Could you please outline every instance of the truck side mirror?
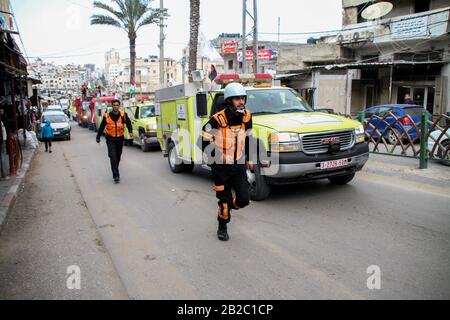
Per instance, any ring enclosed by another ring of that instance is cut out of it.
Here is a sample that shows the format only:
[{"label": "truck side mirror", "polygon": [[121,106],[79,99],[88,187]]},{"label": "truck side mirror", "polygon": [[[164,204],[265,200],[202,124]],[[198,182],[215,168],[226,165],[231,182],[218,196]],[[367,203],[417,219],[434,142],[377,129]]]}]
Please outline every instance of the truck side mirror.
[{"label": "truck side mirror", "polygon": [[196,97],[197,113],[197,114],[199,117],[203,117],[208,115],[207,108],[207,95],[204,93],[198,93]]}]

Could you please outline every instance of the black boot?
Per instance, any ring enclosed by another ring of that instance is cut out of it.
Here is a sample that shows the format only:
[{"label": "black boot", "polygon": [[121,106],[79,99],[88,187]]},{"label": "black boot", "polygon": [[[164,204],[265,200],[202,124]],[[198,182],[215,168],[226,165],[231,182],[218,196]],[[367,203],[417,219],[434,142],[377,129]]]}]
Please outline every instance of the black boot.
[{"label": "black boot", "polygon": [[218,235],[218,239],[225,242],[229,240],[229,236],[227,230],[227,225],[225,224],[219,223]]}]

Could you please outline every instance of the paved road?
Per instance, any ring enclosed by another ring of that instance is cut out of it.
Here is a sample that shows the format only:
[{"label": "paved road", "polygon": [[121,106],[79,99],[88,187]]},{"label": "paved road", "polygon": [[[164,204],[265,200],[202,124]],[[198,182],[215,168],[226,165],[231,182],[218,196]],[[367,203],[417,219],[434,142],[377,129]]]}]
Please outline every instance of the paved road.
[{"label": "paved road", "polygon": [[[350,185],[342,187],[333,186],[324,181],[295,186],[277,188],[269,200],[254,204],[249,208],[236,214],[230,228],[231,241],[223,244],[216,239],[216,203],[209,174],[197,168],[192,175],[175,175],[170,172],[166,161],[158,151],[143,154],[138,148],[125,148],[122,166],[122,184],[112,184],[105,144],[96,145],[94,133],[74,127],[73,141],[61,143],[60,148],[66,158],[92,218],[121,281],[130,299],[413,299],[450,299],[450,211],[450,190],[437,187],[428,188],[396,178],[391,179],[373,174],[363,173]],[[381,268],[381,290],[370,291],[367,287],[367,268],[373,264]]]}]

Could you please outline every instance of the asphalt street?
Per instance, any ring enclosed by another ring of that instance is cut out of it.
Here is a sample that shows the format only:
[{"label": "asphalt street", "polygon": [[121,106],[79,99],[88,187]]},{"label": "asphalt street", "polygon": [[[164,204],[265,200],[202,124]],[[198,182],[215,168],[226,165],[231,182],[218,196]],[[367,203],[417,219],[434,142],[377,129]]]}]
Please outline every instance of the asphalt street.
[{"label": "asphalt street", "polygon": [[[122,184],[113,185],[105,141],[98,145],[92,132],[73,126],[72,142],[58,142],[54,153],[68,164],[58,171],[54,163],[42,160],[42,151],[38,154],[39,166],[30,176],[40,174],[43,185],[49,176],[72,175],[75,188],[65,189],[65,200],[58,194],[48,196],[63,205],[65,211],[84,216],[84,211],[70,205],[72,199],[82,199],[95,233],[88,238],[94,243],[97,238],[104,249],[100,265],[111,272],[105,278],[81,256],[70,261],[86,268],[81,273],[102,288],[114,288],[116,294],[105,294],[104,290],[95,290],[87,285],[85,296],[104,298],[159,299],[430,299],[450,299],[450,193],[448,189],[417,184],[396,177],[390,178],[370,173],[360,173],[351,184],[341,187],[331,185],[326,181],[276,188],[270,198],[263,202],[253,202],[249,208],[235,213],[229,229],[231,240],[227,243],[219,242],[216,236],[217,201],[212,188],[213,184],[208,172],[196,168],[193,174],[173,175],[159,150],[144,153],[137,147],[125,147],[121,169]],[[9,256],[29,254],[9,247],[16,245],[9,240],[17,226],[10,222],[0,239],[0,257],[7,249]],[[366,272],[370,266],[379,266],[381,273],[381,290],[368,290],[367,279],[371,276]],[[33,292],[33,278],[24,290],[39,299],[39,280]],[[15,297],[21,297],[21,281],[8,280],[15,285]],[[63,237],[67,230],[53,223],[53,232]],[[74,256],[70,250],[81,250],[70,246],[58,254]],[[0,258],[0,276],[4,274],[7,263]],[[14,215],[19,216],[26,214],[18,203]],[[65,298],[63,291],[55,291],[54,298]],[[27,185],[24,191],[40,192]],[[43,262],[34,268],[47,268]],[[63,209],[50,206],[49,211]],[[28,266],[28,272],[32,272],[34,266]],[[72,223],[78,229],[75,219]]]}]

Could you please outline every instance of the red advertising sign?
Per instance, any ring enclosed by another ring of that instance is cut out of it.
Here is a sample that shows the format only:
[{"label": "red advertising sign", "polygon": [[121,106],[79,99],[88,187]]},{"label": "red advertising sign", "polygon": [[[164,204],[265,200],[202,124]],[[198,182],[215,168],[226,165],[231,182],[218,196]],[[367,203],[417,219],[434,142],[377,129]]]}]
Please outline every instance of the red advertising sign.
[{"label": "red advertising sign", "polygon": [[[259,50],[258,55],[258,60],[261,61],[268,61],[272,59],[273,54],[271,50]],[[254,59],[254,51],[252,50],[247,50],[246,53],[246,61],[253,61]],[[242,50],[241,50],[237,52],[237,60],[240,62],[242,62]]]},{"label": "red advertising sign", "polygon": [[222,48],[223,54],[234,54],[236,53],[236,49],[238,45],[238,43],[233,41],[229,42],[224,42]]}]

